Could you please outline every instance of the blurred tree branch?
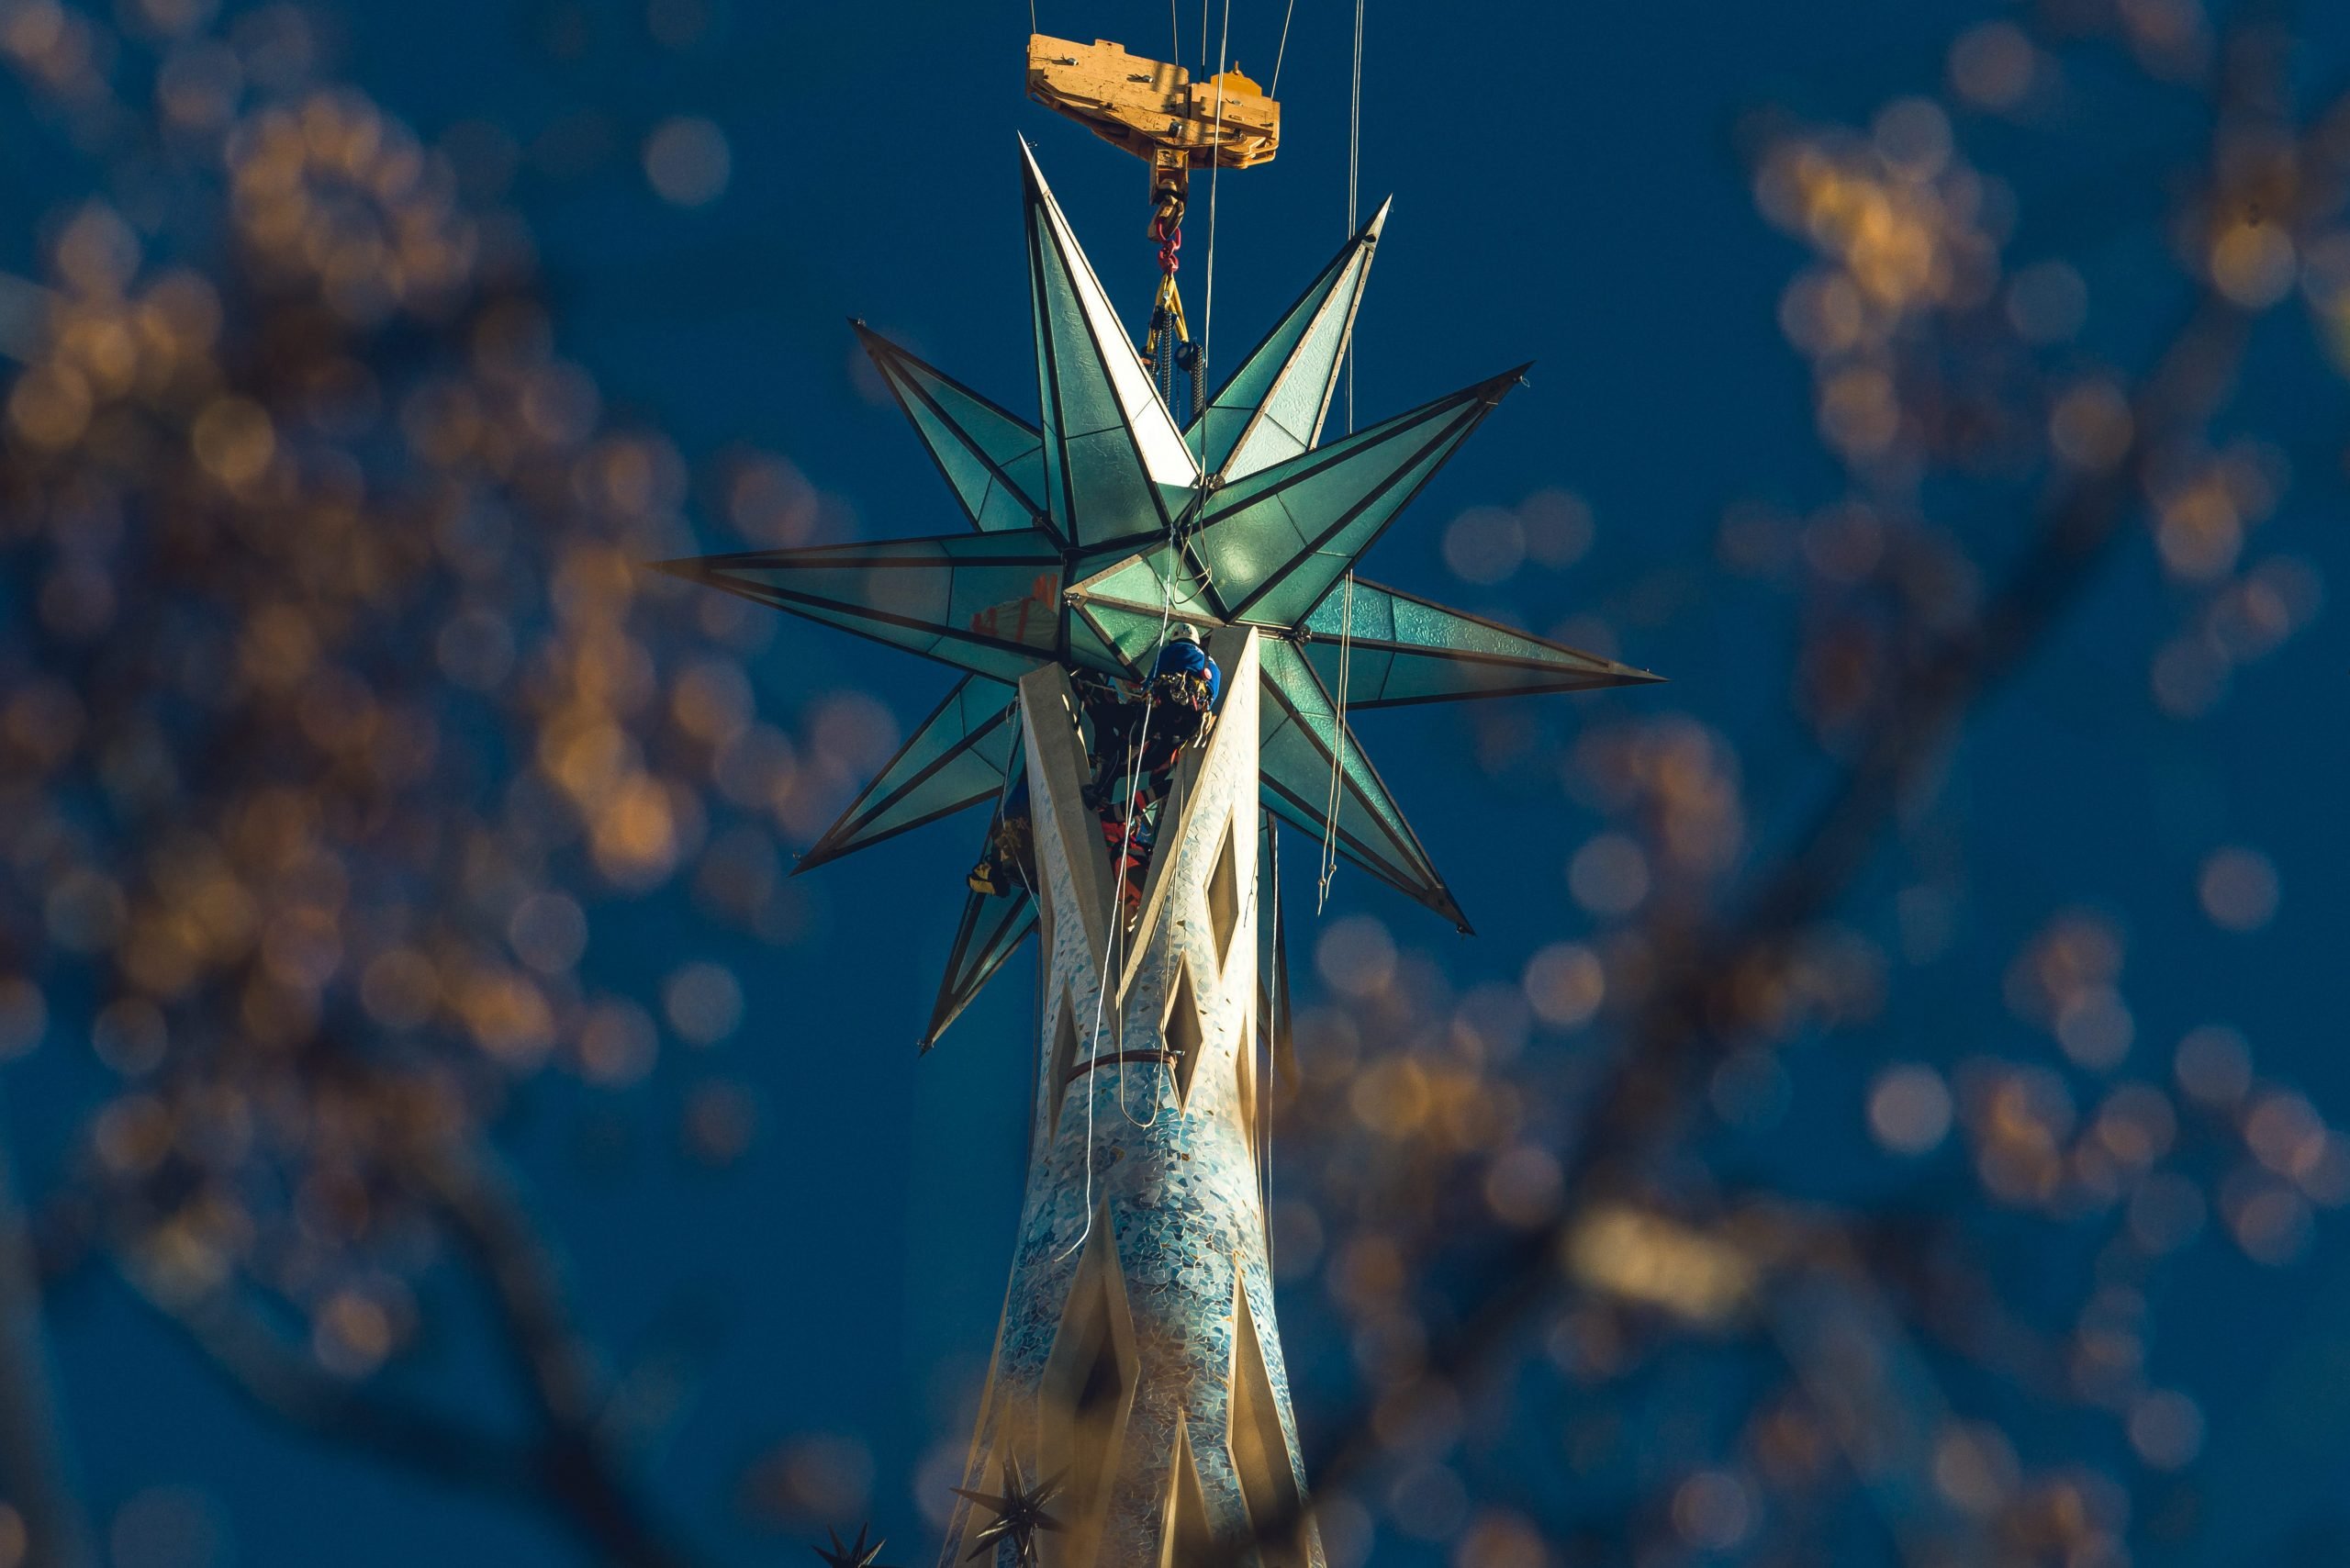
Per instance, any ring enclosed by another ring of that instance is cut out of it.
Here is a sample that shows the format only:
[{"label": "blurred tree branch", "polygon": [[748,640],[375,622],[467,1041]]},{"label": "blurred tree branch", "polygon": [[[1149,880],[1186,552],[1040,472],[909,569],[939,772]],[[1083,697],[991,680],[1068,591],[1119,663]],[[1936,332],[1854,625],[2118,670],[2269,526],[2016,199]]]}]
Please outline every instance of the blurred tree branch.
[{"label": "blurred tree branch", "polygon": [[[1852,889],[1913,793],[1928,781],[1968,723],[2044,647],[2114,554],[2165,467],[2199,446],[2235,381],[2255,313],[2203,276],[2189,307],[2128,397],[2129,442],[2110,463],[2092,472],[2062,475],[2042,497],[2034,533],[1996,588],[1964,622],[1896,650],[1897,664],[1837,760],[1821,804],[1724,915],[1660,922],[1649,934],[1650,971],[1595,1087],[1574,1114],[1576,1131],[1561,1162],[1566,1201],[1551,1224],[1522,1234],[1477,1266],[1457,1317],[1429,1338],[1421,1375],[1435,1387],[1467,1385],[1513,1345],[1535,1310],[1576,1289],[1562,1265],[1569,1247],[1595,1213],[1639,1193],[1667,1135],[1697,1114],[1699,1076],[1761,1025],[1811,928]],[[2266,9],[2237,26],[2221,55],[2203,198],[2216,207],[2236,198],[2228,187],[2230,139],[2282,115],[2286,43]],[[1360,1480],[1386,1451],[1376,1394],[1322,1423],[1308,1445],[1316,1495],[1327,1497]],[[2305,207],[2272,219],[2299,226],[2318,221],[2340,205],[2345,103],[2328,105],[2303,140]],[[1263,1540],[1285,1534],[1293,1519],[1265,1520]]]},{"label": "blurred tree branch", "polygon": [[[821,752],[753,719],[750,683],[723,639],[743,619],[657,617],[632,563],[674,552],[689,479],[682,455],[659,432],[610,420],[592,377],[559,355],[533,243],[520,216],[471,188],[464,136],[436,147],[350,84],[324,79],[314,17],[303,8],[126,6],[118,14],[0,2],[0,64],[25,91],[5,130],[50,138],[69,198],[41,222],[44,277],[0,280],[0,352],[19,360],[0,392],[0,1057],[86,1040],[95,1067],[60,1186],[136,1292],[259,1411],[410,1475],[525,1505],[568,1529],[595,1561],[660,1568],[699,1561],[630,1470],[615,1394],[560,1275],[553,1237],[494,1161],[502,1118],[537,1076],[559,1072],[617,1094],[654,1070],[663,1025],[588,962],[594,910],[665,891],[774,940],[775,823],[826,811]],[[480,1312],[524,1412],[514,1436],[487,1398],[449,1413],[396,1393],[429,1304]],[[713,927],[680,918],[666,1016],[680,1036],[710,1044],[733,1028],[740,991],[705,950]],[[762,528],[807,530],[815,501],[794,470],[767,459],[755,502]],[[727,876],[688,878],[713,835]]]},{"label": "blurred tree branch", "polygon": [[39,1273],[29,1228],[17,1197],[5,1142],[0,1144],[0,1497],[18,1509],[26,1534],[26,1568],[82,1568],[92,1561],[86,1524],[69,1478],[62,1449],[64,1434],[50,1377],[40,1320]]},{"label": "blurred tree branch", "polygon": [[530,1401],[531,1432],[521,1439],[506,1437],[332,1375],[286,1340],[263,1309],[231,1285],[189,1296],[170,1281],[131,1267],[131,1278],[142,1299],[179,1330],[232,1387],[261,1408],[319,1438],[433,1482],[543,1509],[577,1534],[599,1560],[633,1568],[688,1568],[699,1560],[652,1516],[601,1427],[609,1396],[564,1298],[558,1271],[520,1197],[482,1154],[447,1145],[416,1150],[412,1171],[472,1255],[490,1295],[504,1342]]}]

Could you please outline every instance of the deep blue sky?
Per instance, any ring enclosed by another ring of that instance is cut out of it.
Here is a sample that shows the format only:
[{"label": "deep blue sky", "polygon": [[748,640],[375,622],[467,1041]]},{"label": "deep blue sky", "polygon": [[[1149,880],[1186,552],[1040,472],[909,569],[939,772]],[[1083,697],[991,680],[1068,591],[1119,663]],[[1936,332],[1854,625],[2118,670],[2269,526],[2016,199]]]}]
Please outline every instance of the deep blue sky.
[{"label": "deep blue sky", "polygon": [[[1542,627],[1589,611],[1615,625],[1625,658],[1674,677],[1669,694],[1740,743],[1766,834],[1801,814],[1804,763],[1786,743],[1785,624],[1710,560],[1721,507],[1740,496],[1816,506],[1840,484],[1813,435],[1809,375],[1774,321],[1798,250],[1757,218],[1731,145],[1737,117],[1767,101],[1825,118],[1863,119],[1884,98],[1937,87],[1945,40],[1991,8],[1941,0],[1505,6],[1373,5],[1365,52],[1364,205],[1397,198],[1361,320],[1358,401],[1372,418],[1530,357],[1533,375],[1373,554],[1376,577]],[[424,132],[489,118],[527,140],[556,118],[593,106],[625,147],[673,113],[709,115],[731,141],[733,183],[712,207],[680,212],[621,173],[518,186],[557,297],[560,339],[619,406],[662,426],[693,456],[740,442],[787,454],[873,536],[948,530],[952,505],[893,410],[859,387],[845,317],[862,316],[1016,409],[1033,398],[1013,135],[1027,134],[1113,296],[1138,315],[1151,282],[1139,167],[1023,100],[1021,6],[733,4],[701,45],[670,55],[647,45],[634,6],[587,6],[584,55],[554,64],[541,41],[562,7],[485,0],[351,7],[343,69]],[[1017,964],[924,1062],[910,1046],[950,933],[969,826],[913,834],[809,878],[822,935],[789,953],[722,952],[745,979],[749,1023],[722,1051],[762,1103],[766,1130],[741,1170],[716,1180],[683,1169],[648,1120],[599,1144],[599,1102],[559,1087],[540,1093],[515,1147],[605,1342],[625,1348],[682,1312],[722,1330],[694,1406],[650,1468],[675,1510],[737,1562],[779,1550],[729,1525],[729,1480],[751,1450],[788,1431],[853,1432],[875,1448],[878,1521],[895,1538],[923,1538],[904,1486],[921,1452],[957,1431],[951,1396],[987,1355],[1018,1194],[1031,985]],[[2244,677],[2232,701],[2194,727],[2161,719],[2143,700],[2148,645],[2176,610],[2143,543],[1966,745],[1950,779],[1971,860],[1967,943],[1951,963],[1902,981],[1868,1049],[1937,1059],[2002,1043],[2001,958],[2056,907],[2084,902],[2121,911],[2147,1071],[2187,1026],[2218,1017],[2246,1029],[2263,1067],[2350,1116],[2335,973],[2350,904],[2338,816],[2344,636],[2335,617]],[[62,1303],[57,1342],[84,1477],[101,1506],[158,1483],[200,1485],[225,1504],[238,1563],[567,1562],[538,1520],[436,1495],[297,1441],[250,1417],[105,1283]],[[2231,1562],[2344,1490],[2350,1274],[2323,1220],[2318,1253],[2294,1271],[2260,1271],[2210,1240],[2161,1314],[2157,1379],[2195,1392],[2208,1412],[2209,1533],[2184,1561]],[[1365,723],[1365,738],[1482,934],[1468,946],[1396,897],[1342,875],[1331,917],[1368,910],[1469,977],[1514,977],[1534,947],[1581,927],[1556,868],[1595,823],[1548,796],[1508,801],[1466,757],[1460,716],[1407,709]],[[1286,138],[1279,161],[1220,188],[1213,331],[1226,367],[1344,238],[1348,17],[1331,0],[1299,0],[1281,84]],[[2125,363],[2162,303],[2120,241],[2153,210],[2033,207],[2105,169],[2175,165],[2187,145],[2160,118],[2082,129],[2061,157],[2011,168],[2029,214],[2016,254],[2064,248],[2093,279],[2090,335]],[[1600,543],[1573,569],[1476,590],[1447,576],[1437,544],[1453,514],[1550,485],[1590,498]],[[950,678],[844,637],[790,629],[760,661],[763,700],[780,712],[845,683],[878,690],[910,722]],[[2255,943],[2214,932],[2195,910],[2195,867],[2219,843],[2263,847],[2282,870],[2282,913]],[[2265,338],[2251,400],[2322,469],[2343,409],[2335,383]],[[1163,52],[1167,13],[1135,0],[1039,0],[1042,28]],[[2341,576],[2339,487],[2320,472],[2259,537]],[[1270,70],[1278,6],[1236,6],[1233,51],[1261,81]],[[1208,239],[1203,190],[1190,226],[1183,283],[1200,325]],[[1617,692],[1549,715],[1555,724],[1651,697]],[[602,941],[589,961],[627,983],[626,943]],[[1885,925],[1883,878],[1852,917]],[[1813,1114],[1852,1124],[1864,1064],[1848,1100]]]}]

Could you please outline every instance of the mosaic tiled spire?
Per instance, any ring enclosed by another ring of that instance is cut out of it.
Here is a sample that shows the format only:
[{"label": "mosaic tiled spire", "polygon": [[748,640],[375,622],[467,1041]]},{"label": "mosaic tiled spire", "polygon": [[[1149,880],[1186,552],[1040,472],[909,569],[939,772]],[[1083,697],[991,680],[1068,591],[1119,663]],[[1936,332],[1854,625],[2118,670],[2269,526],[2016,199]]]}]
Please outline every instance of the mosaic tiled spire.
[{"label": "mosaic tiled spire", "polygon": [[[1332,698],[1344,662],[1350,709],[1594,688],[1653,678],[1623,666],[1360,580],[1335,592],[1348,571],[1520,376],[1512,370],[1324,444],[1323,425],[1387,211],[1353,237],[1184,431],[1173,420],[1024,144],[1021,157],[1040,406],[1033,425],[864,328],[857,331],[968,520],[968,532],[666,562],[664,569],[957,666],[965,679],[800,863],[800,869],[1002,796],[1013,758],[1011,685],[1046,666],[1131,677],[1150,662],[1171,614],[1204,629],[1242,625],[1261,630],[1260,792],[1265,807],[1319,838],[1325,832],[1335,753],[1342,762],[1335,834],[1339,854],[1466,929],[1466,919]],[[1031,896],[970,896],[923,1043],[934,1040],[1037,924]]]},{"label": "mosaic tiled spire", "polygon": [[[1073,690],[1059,668],[1041,667],[1019,686],[1045,958],[1028,1179],[1005,1310],[964,1482],[968,1497],[1009,1470],[1059,1481],[1052,1508],[1062,1529],[1034,1541],[1045,1568],[1124,1568],[1257,1561],[1249,1543],[1272,1519],[1297,1519],[1304,1479],[1275,1319],[1261,1198],[1266,1058],[1258,1005],[1260,815],[1257,791],[1264,633],[1244,626],[1215,633],[1209,648],[1226,674],[1221,711],[1206,744],[1180,760],[1132,931],[1123,920],[1097,821],[1079,794],[1090,772],[1075,729]],[[967,1502],[951,1518],[941,1564],[987,1551],[996,1515]],[[1320,1568],[1322,1551],[1311,1526],[1263,1551],[1263,1568]]]}]

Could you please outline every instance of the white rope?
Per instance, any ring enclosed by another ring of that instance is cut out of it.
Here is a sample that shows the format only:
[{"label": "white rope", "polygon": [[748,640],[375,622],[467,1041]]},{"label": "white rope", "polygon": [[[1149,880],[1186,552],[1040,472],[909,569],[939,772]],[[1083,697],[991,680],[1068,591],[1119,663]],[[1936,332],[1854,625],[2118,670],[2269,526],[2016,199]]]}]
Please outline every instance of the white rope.
[{"label": "white rope", "polygon": [[[1356,0],[1355,9],[1348,176],[1348,212],[1346,236],[1349,241],[1357,230],[1359,217],[1359,179],[1364,15],[1364,0]],[[1350,435],[1355,428],[1354,370],[1356,354],[1351,333],[1347,347],[1347,429]]]},{"label": "white rope", "polygon": [[[1212,348],[1217,224],[1217,195],[1221,166],[1220,149],[1225,90],[1221,79],[1225,71],[1229,37],[1230,0],[1225,0],[1223,30],[1219,44],[1214,128],[1212,139],[1211,193],[1202,339],[1195,387],[1203,386],[1213,364]],[[1203,425],[1203,450],[1206,431]]]},{"label": "white rope", "polygon": [[[1145,687],[1145,711],[1142,728],[1134,746],[1125,797],[1125,823],[1117,867],[1113,905],[1116,919],[1123,922],[1124,890],[1134,831],[1134,793],[1138,785],[1143,754],[1156,705],[1155,689],[1147,682]],[[1148,1122],[1136,1122],[1127,1106],[1125,1066],[1123,1050],[1116,1065],[1116,1092],[1119,1110],[1131,1126],[1146,1128],[1155,1126],[1161,1107],[1155,1096]],[[1152,669],[1166,644],[1171,624],[1173,587],[1170,580],[1160,577],[1162,616],[1152,655]],[[1162,1038],[1160,1070],[1171,1078],[1172,1063],[1167,1059]],[[1161,819],[1154,832],[1164,832],[1166,804],[1159,801]],[[1165,846],[1154,839],[1153,859]],[[1098,1025],[1095,1050],[1099,1047]]]},{"label": "white rope", "polygon": [[1337,866],[1337,823],[1341,798],[1342,771],[1348,734],[1347,717],[1349,684],[1354,573],[1349,568],[1344,578],[1340,642],[1340,666],[1333,727],[1333,765],[1326,813],[1326,825],[1319,872],[1317,914],[1324,910]]},{"label": "white rope", "polygon": [[1268,95],[1277,99],[1282,62],[1285,58],[1286,43],[1293,13],[1295,0],[1289,0],[1285,14],[1276,61],[1276,64]]}]

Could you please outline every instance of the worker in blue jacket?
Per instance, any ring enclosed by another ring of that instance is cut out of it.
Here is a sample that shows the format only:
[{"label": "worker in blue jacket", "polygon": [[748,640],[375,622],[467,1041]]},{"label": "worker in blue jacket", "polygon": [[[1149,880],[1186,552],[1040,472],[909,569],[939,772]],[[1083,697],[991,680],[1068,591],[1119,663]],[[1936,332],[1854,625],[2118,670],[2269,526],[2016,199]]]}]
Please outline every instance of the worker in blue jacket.
[{"label": "worker in blue jacket", "polygon": [[1180,622],[1171,625],[1139,694],[1132,697],[1117,686],[1101,682],[1085,693],[1085,709],[1093,729],[1096,774],[1091,796],[1101,805],[1131,777],[1138,782],[1155,779],[1161,795],[1181,750],[1203,738],[1221,691],[1221,671],[1201,644],[1195,628]]},{"label": "worker in blue jacket", "polygon": [[[1084,795],[1100,816],[1113,858],[1127,861],[1130,900],[1137,897],[1155,834],[1157,807],[1168,791],[1176,761],[1184,748],[1203,741],[1221,694],[1221,670],[1202,645],[1195,627],[1177,622],[1170,626],[1140,692],[1098,678],[1080,677],[1080,696],[1091,730],[1095,774]],[[1016,782],[989,834],[988,844],[968,879],[974,891],[998,896],[1033,877],[1033,835],[1025,779]]]}]

